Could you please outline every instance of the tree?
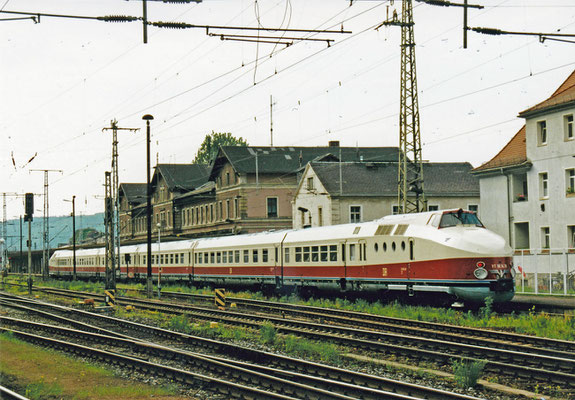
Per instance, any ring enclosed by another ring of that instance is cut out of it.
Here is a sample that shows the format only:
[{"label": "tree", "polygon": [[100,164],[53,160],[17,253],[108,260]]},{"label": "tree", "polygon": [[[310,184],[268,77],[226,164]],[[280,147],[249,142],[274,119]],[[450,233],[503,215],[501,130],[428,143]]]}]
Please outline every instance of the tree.
[{"label": "tree", "polygon": [[212,162],[217,155],[218,150],[220,146],[248,146],[247,141],[242,138],[236,138],[230,133],[217,133],[212,130],[212,133],[206,136],[192,162],[198,164],[208,164]]}]

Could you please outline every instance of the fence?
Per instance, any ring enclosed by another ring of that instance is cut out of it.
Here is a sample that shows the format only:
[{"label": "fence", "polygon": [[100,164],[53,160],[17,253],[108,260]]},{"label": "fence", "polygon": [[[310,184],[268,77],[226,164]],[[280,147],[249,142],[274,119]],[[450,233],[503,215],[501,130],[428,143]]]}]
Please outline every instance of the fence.
[{"label": "fence", "polygon": [[516,250],[513,259],[516,273],[516,293],[575,295],[575,249],[532,249]]}]

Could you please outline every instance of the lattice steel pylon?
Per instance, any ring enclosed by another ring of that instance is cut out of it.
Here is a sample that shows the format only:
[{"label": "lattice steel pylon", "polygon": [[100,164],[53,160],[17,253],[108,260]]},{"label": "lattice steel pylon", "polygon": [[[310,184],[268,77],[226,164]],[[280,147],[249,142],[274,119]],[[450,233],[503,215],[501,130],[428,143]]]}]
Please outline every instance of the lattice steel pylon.
[{"label": "lattice steel pylon", "polygon": [[[412,0],[403,0],[401,25],[401,56],[400,121],[399,125],[400,131],[398,178],[398,204],[400,213],[410,213],[426,211],[427,207],[424,191],[423,166],[420,132],[420,124],[417,85],[413,13]],[[411,197],[409,192],[414,193]]]}]

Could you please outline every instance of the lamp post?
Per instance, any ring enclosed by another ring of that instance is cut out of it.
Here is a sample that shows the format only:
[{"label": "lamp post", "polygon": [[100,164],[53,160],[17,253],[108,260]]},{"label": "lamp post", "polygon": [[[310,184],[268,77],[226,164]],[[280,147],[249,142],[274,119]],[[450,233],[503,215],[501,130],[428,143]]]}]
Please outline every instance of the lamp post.
[{"label": "lamp post", "polygon": [[146,143],[147,165],[147,188],[146,192],[147,202],[146,210],[147,220],[147,255],[146,259],[147,263],[147,294],[148,298],[152,298],[153,291],[151,255],[152,255],[151,242],[152,237],[151,216],[152,207],[151,206],[151,188],[150,165],[150,121],[154,119],[152,115],[146,114],[141,118],[146,121]]},{"label": "lamp post", "polygon": [[76,251],[76,237],[75,216],[75,195],[73,195],[71,200],[64,199],[64,201],[73,203],[72,204],[72,226],[73,234],[72,238],[73,248],[73,280],[76,281],[77,277],[77,272]]},{"label": "lamp post", "polygon": [[160,299],[161,295],[161,276],[162,272],[161,259],[161,254],[160,256],[161,250],[161,224],[157,222],[158,238],[158,285],[158,299]]}]

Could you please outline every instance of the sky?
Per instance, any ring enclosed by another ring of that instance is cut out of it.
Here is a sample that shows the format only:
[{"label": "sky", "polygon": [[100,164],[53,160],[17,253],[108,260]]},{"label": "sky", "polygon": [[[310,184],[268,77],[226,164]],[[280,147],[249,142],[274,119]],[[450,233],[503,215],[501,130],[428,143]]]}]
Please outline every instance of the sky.
[{"label": "sky", "polygon": [[[77,214],[103,212],[104,172],[111,169],[112,135],[107,129],[115,118],[120,128],[139,128],[139,132],[119,131],[119,182],[146,182],[145,114],[152,114],[152,163],[191,163],[204,137],[211,132],[229,132],[255,146],[270,146],[270,95],[273,103],[273,146],[326,146],[330,140],[339,140],[342,146],[399,146],[400,30],[397,26],[374,29],[396,10],[401,15],[401,1],[297,0],[206,0],[197,4],[169,4],[148,0],[148,20],[208,25],[351,31],[351,34],[299,34],[299,37],[334,39],[329,47],[323,41],[295,41],[291,46],[223,40],[206,35],[206,29],[174,29],[148,28],[148,44],[143,43],[142,22],[114,23],[84,19],[41,17],[39,24],[30,20],[0,21],[0,193],[6,192],[6,218],[18,218],[23,212],[23,198],[12,195],[30,192],[41,195],[44,189],[43,169],[62,170],[49,173],[49,215],[69,215],[72,206],[68,201],[75,194]],[[555,41],[540,42],[537,36],[490,36],[468,32],[468,49],[462,47],[463,10],[458,7],[438,7],[414,1],[417,72],[423,158],[435,162],[468,161],[475,167],[495,156],[524,123],[517,113],[548,98],[575,68],[575,44]],[[469,10],[469,26],[497,28],[510,31],[575,33],[575,3],[571,0],[469,0],[486,8]],[[1,10],[85,16],[142,15],[141,0],[0,0]],[[35,216],[43,215],[43,198],[35,196]],[[246,34],[242,31],[210,29],[212,33]],[[2,20],[16,15],[0,14]]]}]

